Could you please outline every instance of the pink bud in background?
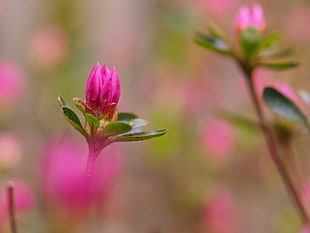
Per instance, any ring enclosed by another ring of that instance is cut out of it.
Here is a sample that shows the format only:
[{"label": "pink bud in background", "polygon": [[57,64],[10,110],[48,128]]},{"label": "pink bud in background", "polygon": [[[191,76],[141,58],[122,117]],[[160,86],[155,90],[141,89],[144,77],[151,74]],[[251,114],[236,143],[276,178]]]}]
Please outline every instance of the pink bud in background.
[{"label": "pink bud in background", "polygon": [[8,104],[12,102],[12,101],[16,101],[22,94],[25,88],[25,78],[22,74],[21,70],[13,63],[6,61],[0,61],[0,105],[3,104]]},{"label": "pink bud in background", "polygon": [[239,232],[239,226],[234,208],[231,195],[229,191],[225,188],[221,188],[215,192],[214,196],[210,198],[206,201],[204,212],[204,218],[208,228],[209,232],[220,233],[235,233]]},{"label": "pink bud in background", "polygon": [[229,156],[234,144],[234,136],[233,131],[229,125],[225,121],[216,119],[211,121],[210,121],[204,130],[202,136],[203,143],[204,149],[208,152],[211,157],[218,161],[226,160],[225,159]]},{"label": "pink bud in background", "polygon": [[99,63],[97,62],[93,68],[89,76],[86,86],[86,105],[95,113],[99,115],[112,115],[115,110],[120,98],[120,81],[115,67],[114,66],[110,72],[106,64],[101,68]]},{"label": "pink bud in background", "polygon": [[254,4],[252,8],[249,8],[245,6],[240,7],[236,15],[235,20],[235,30],[237,35],[238,35],[243,31],[246,29],[251,27],[256,29],[262,33],[265,31],[265,26],[266,28],[265,22],[265,18],[263,10],[260,4],[256,3],[257,4]]},{"label": "pink bud in background", "polygon": [[22,153],[22,149],[20,141],[16,136],[10,133],[4,133],[0,134],[0,167],[3,168],[8,169],[18,164],[21,159]]},{"label": "pink bud in background", "polygon": [[65,31],[60,27],[56,25],[46,25],[39,29],[34,34],[29,46],[29,54],[36,65],[39,65],[45,67],[52,67],[57,65],[61,63],[67,57],[69,50],[69,45],[68,38]]}]

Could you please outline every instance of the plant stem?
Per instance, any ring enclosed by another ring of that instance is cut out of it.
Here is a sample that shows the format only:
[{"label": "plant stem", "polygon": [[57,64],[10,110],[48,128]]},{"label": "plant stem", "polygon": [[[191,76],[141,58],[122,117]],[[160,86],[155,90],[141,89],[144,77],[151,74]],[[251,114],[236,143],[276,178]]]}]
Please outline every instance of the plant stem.
[{"label": "plant stem", "polygon": [[87,160],[86,171],[86,173],[85,174],[88,188],[89,188],[91,183],[92,177],[94,172],[96,159],[99,154],[99,153],[91,148],[89,148],[89,152]]},{"label": "plant stem", "polygon": [[256,93],[253,81],[253,77],[252,75],[253,69],[241,62],[238,62],[246,76],[246,80],[251,98],[255,108],[258,117],[260,122],[260,126],[262,131],[271,157],[284,183],[287,190],[296,206],[299,210],[300,214],[302,218],[305,223],[310,223],[310,220],[307,212],[304,206],[301,198],[297,190],[296,186],[284,165],[278,150],[276,146],[276,143],[271,130],[268,125],[263,114],[263,112]]},{"label": "plant stem", "polygon": [[15,214],[15,209],[14,192],[14,183],[10,181],[7,185],[7,192],[8,210],[9,216],[10,228],[12,233],[17,233],[17,226]]}]

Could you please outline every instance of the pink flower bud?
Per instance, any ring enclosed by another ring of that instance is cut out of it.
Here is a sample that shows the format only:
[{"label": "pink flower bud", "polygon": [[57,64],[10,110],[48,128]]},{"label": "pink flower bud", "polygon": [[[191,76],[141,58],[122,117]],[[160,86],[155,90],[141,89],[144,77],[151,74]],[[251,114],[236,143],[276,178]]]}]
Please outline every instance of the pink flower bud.
[{"label": "pink flower bud", "polygon": [[86,90],[86,102],[87,106],[97,114],[104,115],[108,115],[112,112],[113,113],[119,101],[120,95],[120,81],[117,72],[114,66],[110,72],[106,64],[101,68],[99,63],[97,62],[89,76],[87,83]]},{"label": "pink flower bud", "polygon": [[97,62],[93,68],[89,76],[86,86],[86,103],[90,109],[97,110],[99,106],[100,96],[100,90],[102,85],[102,81],[101,68],[99,63]]},{"label": "pink flower bud", "polygon": [[240,7],[235,18],[235,28],[236,34],[239,34],[244,30],[250,27],[252,27],[256,29],[261,32],[264,32],[266,26],[265,25],[265,19],[263,10],[260,4],[256,3],[251,9],[245,6]]}]

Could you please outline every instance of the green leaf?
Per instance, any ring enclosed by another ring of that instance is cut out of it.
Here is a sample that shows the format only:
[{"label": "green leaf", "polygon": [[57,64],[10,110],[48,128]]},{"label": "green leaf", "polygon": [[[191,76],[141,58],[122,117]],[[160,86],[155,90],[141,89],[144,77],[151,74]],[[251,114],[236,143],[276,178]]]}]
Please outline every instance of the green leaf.
[{"label": "green leaf", "polygon": [[288,62],[284,63],[259,63],[255,64],[255,67],[264,67],[276,69],[282,70],[283,69],[293,68],[299,65],[299,63],[293,62]]},{"label": "green leaf", "polygon": [[306,117],[297,106],[295,103],[272,87],[267,87],[266,89],[265,87],[263,94],[263,98],[266,104],[271,110],[273,112],[289,120],[306,124],[308,124],[308,121]]},{"label": "green leaf", "polygon": [[60,105],[60,107],[69,107],[66,103],[61,96],[57,96],[59,97],[57,99]]},{"label": "green leaf", "polygon": [[87,121],[89,125],[92,130],[93,131],[94,131],[99,127],[100,123],[98,119],[92,115],[87,113],[85,115],[86,121]]},{"label": "green leaf", "polygon": [[75,113],[76,112],[72,111],[69,107],[62,107],[61,109],[63,113],[63,114],[68,122],[77,130],[83,135],[87,138],[88,136],[81,123],[78,117]]},{"label": "green leaf", "polygon": [[134,119],[128,122],[128,125],[129,123],[132,127],[133,128],[138,128],[148,125],[149,122],[145,120],[140,118],[135,118],[137,119]]},{"label": "green leaf", "polygon": [[229,50],[229,48],[227,44],[222,40],[216,37],[212,36],[208,36],[198,32],[196,36],[195,40],[197,44],[203,47],[226,55],[235,56],[233,52]]},{"label": "green leaf", "polygon": [[121,113],[118,113],[118,121],[127,122],[131,121],[137,118],[138,118],[138,116],[132,113],[123,112],[119,112]]},{"label": "green leaf", "polygon": [[135,141],[139,141],[146,140],[157,137],[164,135],[169,130],[165,129],[163,130],[159,130],[143,132],[128,134],[123,135],[118,137],[113,141],[117,142],[122,142]]},{"label": "green leaf", "polygon": [[218,116],[224,120],[234,125],[244,129],[248,131],[254,132],[260,129],[260,128],[259,124],[254,121],[253,121],[242,116],[237,115],[237,114],[225,111],[221,111],[216,115]]},{"label": "green leaf", "polygon": [[208,31],[209,31],[211,36],[219,39],[223,41],[227,41],[228,40],[227,37],[226,33],[220,28],[215,24],[213,23],[208,23]]},{"label": "green leaf", "polygon": [[113,136],[125,133],[130,131],[131,129],[132,131],[132,126],[129,124],[124,122],[116,121],[118,122],[113,122],[106,125],[104,129],[103,135],[106,136]]}]

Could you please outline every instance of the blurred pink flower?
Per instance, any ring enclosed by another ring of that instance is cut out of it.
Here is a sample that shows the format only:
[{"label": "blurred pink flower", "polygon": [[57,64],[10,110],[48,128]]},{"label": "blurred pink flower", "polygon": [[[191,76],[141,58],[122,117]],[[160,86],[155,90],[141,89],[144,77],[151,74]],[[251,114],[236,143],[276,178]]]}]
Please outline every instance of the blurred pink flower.
[{"label": "blurred pink flower", "polygon": [[224,160],[229,157],[231,151],[234,145],[234,136],[233,131],[229,124],[222,120],[215,119],[215,120],[210,121],[203,131],[202,138],[203,146],[205,149],[210,155],[212,157],[216,160],[220,161]]},{"label": "blurred pink flower", "polygon": [[6,61],[0,61],[0,105],[3,104],[8,104],[13,101],[16,101],[22,94],[25,88],[26,81],[21,71],[14,63]]},{"label": "blurred pink flower", "polygon": [[238,35],[244,30],[251,27],[256,29],[262,33],[265,29],[266,25],[265,24],[265,18],[263,10],[260,4],[259,3],[255,3],[252,8],[247,7],[245,6],[241,6],[238,11],[235,18],[235,30]]},{"label": "blurred pink flower", "polygon": [[41,28],[34,34],[32,39],[30,42],[29,53],[32,59],[34,60],[35,64],[38,64],[44,67],[52,67],[60,63],[67,57],[69,50],[69,45],[68,38],[65,31],[57,25],[46,25],[45,27]]},{"label": "blurred pink flower", "polygon": [[105,199],[107,194],[114,182],[116,177],[120,170],[120,158],[114,154],[112,155],[103,156],[104,163],[97,162],[97,166],[98,170],[95,169],[92,185],[89,189],[85,174],[86,158],[87,154],[86,149],[72,139],[66,138],[61,141],[55,141],[50,144],[46,156],[44,157],[42,170],[43,176],[42,184],[47,198],[51,199],[59,208],[64,210],[68,214],[73,216],[87,213],[92,204],[96,202],[101,202]]},{"label": "blurred pink flower", "polygon": [[25,182],[21,181],[14,181],[14,194],[15,206],[17,210],[17,211],[21,211],[30,209],[34,204],[34,196],[30,188]]},{"label": "blurred pink flower", "polygon": [[305,227],[299,231],[297,232],[300,233],[310,233],[310,227],[307,226]]},{"label": "blurred pink flower", "polygon": [[13,134],[9,133],[1,133],[0,136],[0,167],[3,168],[7,169],[12,167],[18,164],[21,159],[22,153],[22,148],[20,140]]},{"label": "blurred pink flower", "polygon": [[208,228],[208,232],[217,233],[234,233],[239,232],[238,222],[236,217],[230,192],[225,188],[216,191],[212,197],[208,199],[205,205],[204,214],[204,218]]}]

